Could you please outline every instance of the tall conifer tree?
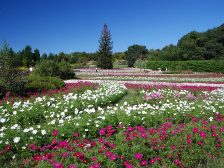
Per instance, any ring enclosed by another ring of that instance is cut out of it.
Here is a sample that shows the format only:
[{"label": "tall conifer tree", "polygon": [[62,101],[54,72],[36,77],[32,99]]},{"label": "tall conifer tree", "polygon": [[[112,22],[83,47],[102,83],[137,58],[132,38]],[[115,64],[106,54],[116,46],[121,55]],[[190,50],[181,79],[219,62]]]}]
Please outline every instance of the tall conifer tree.
[{"label": "tall conifer tree", "polygon": [[112,55],[112,40],[110,32],[107,25],[105,24],[103,27],[103,29],[101,33],[101,36],[99,40],[99,51],[98,49],[99,58],[97,64],[97,66],[103,69],[111,69],[113,68]]}]

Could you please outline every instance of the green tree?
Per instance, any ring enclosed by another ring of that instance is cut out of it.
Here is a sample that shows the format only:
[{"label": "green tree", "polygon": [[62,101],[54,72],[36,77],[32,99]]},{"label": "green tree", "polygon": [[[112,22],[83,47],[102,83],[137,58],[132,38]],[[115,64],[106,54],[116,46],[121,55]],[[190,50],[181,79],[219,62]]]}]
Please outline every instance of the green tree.
[{"label": "green tree", "polygon": [[19,72],[18,68],[16,64],[16,60],[15,55],[13,51],[6,42],[4,42],[0,51],[0,92],[1,90],[0,94],[1,98],[7,92],[16,93],[20,93],[22,88],[21,76]]},{"label": "green tree", "polygon": [[141,59],[145,59],[147,56],[147,51],[148,51],[146,47],[146,46],[139,45],[135,44],[136,45],[129,46],[127,51],[125,52],[126,58],[128,62],[128,67],[133,67],[136,60]]},{"label": "green tree", "polygon": [[40,60],[40,53],[38,49],[35,49],[33,55],[33,60],[34,64],[37,64]]},{"label": "green tree", "polygon": [[28,67],[32,65],[32,61],[33,55],[31,46],[27,45],[23,50],[22,52],[23,56],[23,66],[24,66]]},{"label": "green tree", "polygon": [[112,55],[112,44],[111,35],[109,30],[106,24],[103,27],[103,29],[101,33],[101,36],[99,42],[99,48],[98,52],[99,56],[97,63],[97,67],[99,67],[105,69],[111,69],[113,68]]},{"label": "green tree", "polygon": [[41,57],[41,59],[47,59],[47,54],[45,53],[43,53]]}]

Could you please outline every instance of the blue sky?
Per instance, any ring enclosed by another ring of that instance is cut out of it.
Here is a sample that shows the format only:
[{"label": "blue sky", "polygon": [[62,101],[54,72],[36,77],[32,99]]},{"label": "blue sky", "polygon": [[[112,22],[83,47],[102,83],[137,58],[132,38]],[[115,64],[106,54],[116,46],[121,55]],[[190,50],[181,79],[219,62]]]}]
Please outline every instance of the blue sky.
[{"label": "blue sky", "polygon": [[125,51],[129,45],[136,44],[146,45],[147,49],[154,49],[161,48],[169,44],[176,44],[179,38],[192,30],[201,31],[206,31],[207,29],[216,27],[224,23],[224,0],[0,0],[0,44],[5,39],[16,52],[21,49],[27,44],[31,45],[33,49],[38,48],[41,53],[45,52],[57,53],[63,51],[67,53],[77,51],[95,52],[98,48],[98,41],[102,27],[104,23],[108,24],[110,30],[112,35],[113,45],[113,52]]}]

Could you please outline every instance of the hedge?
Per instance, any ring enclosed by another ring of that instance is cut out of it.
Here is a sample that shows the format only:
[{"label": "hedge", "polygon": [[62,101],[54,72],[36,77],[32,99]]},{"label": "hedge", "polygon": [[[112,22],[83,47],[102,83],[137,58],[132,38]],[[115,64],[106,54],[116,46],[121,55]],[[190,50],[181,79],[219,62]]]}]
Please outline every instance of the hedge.
[{"label": "hedge", "polygon": [[147,69],[158,70],[159,68],[162,70],[166,70],[166,68],[169,70],[176,71],[193,70],[191,71],[198,72],[219,72],[224,73],[224,61],[222,60],[207,60],[203,61],[148,61],[146,67]]}]

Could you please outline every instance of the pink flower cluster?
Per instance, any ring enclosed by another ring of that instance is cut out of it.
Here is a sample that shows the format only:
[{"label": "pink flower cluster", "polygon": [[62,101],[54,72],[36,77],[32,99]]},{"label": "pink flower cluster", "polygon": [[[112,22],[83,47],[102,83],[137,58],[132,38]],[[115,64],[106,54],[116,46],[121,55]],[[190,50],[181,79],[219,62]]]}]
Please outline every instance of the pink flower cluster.
[{"label": "pink flower cluster", "polygon": [[212,91],[217,89],[220,87],[212,86],[198,86],[194,85],[196,86],[187,85],[183,84],[184,85],[179,84],[175,85],[175,83],[159,83],[143,84],[127,83],[129,82],[125,83],[125,85],[127,88],[134,89],[141,89],[146,90],[161,89],[166,88],[178,90],[182,90],[199,91]]},{"label": "pink flower cluster", "polygon": [[[26,153],[30,153],[32,157],[23,161],[24,165],[31,167],[43,162],[48,162],[55,168],[63,168],[67,167],[72,168],[83,167],[96,168],[107,167],[104,165],[112,163],[118,167],[132,168],[135,167],[149,167],[154,165],[158,167],[188,167],[188,164],[197,164],[198,162],[197,156],[217,157],[222,153],[224,144],[224,126],[223,128],[224,116],[221,114],[212,114],[213,119],[211,122],[206,115],[200,118],[196,116],[188,115],[184,116],[187,122],[183,123],[176,122],[178,123],[168,121],[151,127],[147,127],[142,125],[134,126],[130,126],[118,125],[116,128],[111,125],[101,128],[98,132],[100,136],[91,139],[87,139],[80,137],[78,132],[74,133],[72,138],[66,139],[63,138],[58,130],[53,130],[50,144],[39,146],[33,143],[29,144]],[[10,146],[8,145],[0,154],[4,155],[11,150]],[[185,158],[194,155],[195,151],[198,155],[190,161]],[[67,162],[72,160],[76,161],[72,163]]]}]

